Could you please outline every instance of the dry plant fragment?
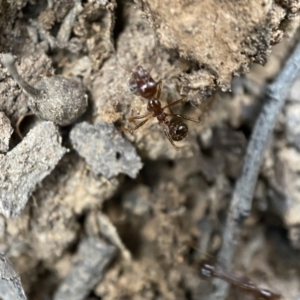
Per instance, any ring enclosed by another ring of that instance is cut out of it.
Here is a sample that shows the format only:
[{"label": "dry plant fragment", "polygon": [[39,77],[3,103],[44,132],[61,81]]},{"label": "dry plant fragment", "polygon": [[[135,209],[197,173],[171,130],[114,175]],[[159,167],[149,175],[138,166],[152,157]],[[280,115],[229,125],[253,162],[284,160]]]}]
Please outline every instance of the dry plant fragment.
[{"label": "dry plant fragment", "polygon": [[76,21],[76,19],[83,9],[81,3],[83,1],[79,0],[75,0],[74,3],[74,7],[70,9],[70,10],[62,23],[57,35],[57,39],[59,43],[66,43],[69,41],[72,31],[74,25]]},{"label": "dry plant fragment", "polygon": [[24,91],[30,96],[29,101],[29,106],[34,113],[43,119],[54,122],[56,124],[63,126],[71,124],[84,113],[87,107],[87,98],[86,91],[83,85],[74,80],[63,77],[58,75],[54,75],[49,77],[45,76],[33,87],[28,84],[19,74],[15,66],[15,59],[11,54],[7,53],[8,54],[2,54],[0,58],[1,63],[6,67],[11,75]]},{"label": "dry plant fragment", "polygon": [[127,262],[131,262],[132,260],[131,254],[122,241],[115,226],[111,223],[110,219],[104,214],[99,212],[97,216],[99,228],[100,231],[102,236],[108,241],[119,249],[123,257]]},{"label": "dry plant fragment", "polygon": [[141,159],[137,154],[135,149],[130,142],[124,139],[117,131],[112,124],[104,123],[99,123],[93,126],[85,122],[83,122],[76,125],[72,130],[70,134],[71,141],[74,147],[82,157],[84,157],[93,170],[96,175],[101,174],[107,178],[110,178],[119,174],[120,173],[124,173],[135,179],[139,171],[142,167]]},{"label": "dry plant fragment", "polygon": [[[292,86],[300,72],[300,42],[288,60],[280,73],[274,81],[267,87],[266,98],[262,110],[255,124],[244,161],[242,172],[236,183],[232,197],[223,235],[223,243],[218,258],[223,267],[230,269],[240,236],[240,232],[245,219],[249,216],[251,209],[253,196],[255,189],[258,175],[265,151],[275,126],[278,117],[285,103],[285,101]],[[216,284],[217,288],[211,296],[210,299],[214,300],[225,299],[228,291],[228,285],[225,283],[216,279]]]},{"label": "dry plant fragment", "polygon": [[31,194],[34,190],[37,184],[43,180],[54,168],[67,150],[61,146],[61,140],[56,127],[52,122],[43,122],[31,130],[23,140],[12,150],[5,155],[0,162],[1,173],[0,174],[0,211],[6,218],[19,215],[25,206]]},{"label": "dry plant fragment", "polygon": [[94,287],[102,278],[106,268],[116,254],[116,247],[106,244],[105,242],[95,238],[90,238],[82,241],[79,246],[78,258],[72,269],[59,287],[53,299],[56,300],[84,300]]}]

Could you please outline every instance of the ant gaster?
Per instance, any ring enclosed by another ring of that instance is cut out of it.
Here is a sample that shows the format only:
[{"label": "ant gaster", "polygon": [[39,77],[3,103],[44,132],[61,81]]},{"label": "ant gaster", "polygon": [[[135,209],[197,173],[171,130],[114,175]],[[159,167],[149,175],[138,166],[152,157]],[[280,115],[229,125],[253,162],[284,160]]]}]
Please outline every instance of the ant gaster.
[{"label": "ant gaster", "polygon": [[217,278],[224,280],[233,285],[250,294],[258,299],[267,300],[278,300],[282,299],[281,295],[272,292],[266,289],[261,289],[253,282],[249,279],[244,277],[239,277],[235,276],[228,272],[222,271],[217,270],[214,265],[211,264],[207,261],[203,261],[199,263],[200,273],[201,277],[210,278],[212,277]]},{"label": "ant gaster", "polygon": [[[129,122],[135,122],[135,120],[147,118],[141,122],[134,127],[130,132],[132,133],[136,130],[142,126],[149,120],[154,117],[156,117],[159,123],[164,126],[163,130],[165,135],[176,150],[180,150],[174,143],[174,141],[180,141],[184,139],[187,135],[188,131],[188,126],[184,123],[183,119],[199,123],[200,121],[179,114],[167,113],[166,114],[165,109],[170,107],[176,105],[187,98],[187,95],[183,95],[179,94],[183,97],[182,98],[162,107],[160,100],[161,92],[162,80],[157,82],[151,77],[150,73],[141,66],[137,66],[136,69],[131,72],[131,76],[129,80],[129,88],[131,92],[144,98],[148,100],[147,110],[150,112],[148,114],[136,116],[129,118]],[[167,118],[171,115],[171,121]]]}]

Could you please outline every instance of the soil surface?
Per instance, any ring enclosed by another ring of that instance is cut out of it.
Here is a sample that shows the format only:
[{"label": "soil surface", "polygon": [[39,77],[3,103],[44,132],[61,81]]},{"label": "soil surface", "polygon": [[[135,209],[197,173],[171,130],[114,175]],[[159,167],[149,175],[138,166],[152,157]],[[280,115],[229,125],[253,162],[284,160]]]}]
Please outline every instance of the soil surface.
[{"label": "soil surface", "polygon": [[[16,59],[16,68],[26,82],[37,89],[41,79],[66,77],[72,79],[72,85],[82,86],[83,99],[88,99],[88,108],[75,122],[67,126],[58,126],[36,112],[34,108],[48,103],[30,97],[13,79],[9,70],[0,65],[0,211],[0,249],[10,261],[21,282],[28,299],[83,300],[181,300],[207,299],[214,288],[210,280],[201,277],[199,263],[208,258],[211,264],[218,265],[216,257],[222,242],[222,234],[233,189],[242,167],[244,154],[257,116],[261,109],[267,84],[277,75],[298,40],[298,1],[251,0],[247,1],[215,0],[139,0],[135,2],[120,0],[81,0],[15,1],[1,0],[0,5],[0,53],[11,53]],[[232,268],[223,272],[242,283],[231,287],[228,299],[257,299],[243,288],[243,282],[250,280],[260,288],[265,288],[287,299],[300,299],[300,195],[299,191],[300,153],[300,79],[294,86],[277,124],[262,165],[250,215],[245,223]],[[147,100],[131,92],[128,83],[138,64],[148,71],[156,82],[162,80],[161,102],[163,106],[182,98],[181,102],[165,113],[181,114],[198,122],[181,119],[188,125],[188,133],[184,141],[175,142],[179,152],[173,147],[164,133],[166,125],[153,118],[133,132],[129,131],[136,125],[129,118],[147,114]],[[0,299],[12,299],[7,287],[0,284]],[[25,299],[19,290],[14,299]],[[14,282],[16,275],[1,279]],[[61,113],[51,108],[50,114]],[[67,85],[63,91],[70,95]]]}]

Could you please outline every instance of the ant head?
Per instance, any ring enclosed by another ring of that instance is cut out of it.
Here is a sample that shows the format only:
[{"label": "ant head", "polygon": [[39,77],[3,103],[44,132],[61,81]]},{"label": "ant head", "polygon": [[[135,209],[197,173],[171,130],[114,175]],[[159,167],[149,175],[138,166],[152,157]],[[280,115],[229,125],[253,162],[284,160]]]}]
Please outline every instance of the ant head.
[{"label": "ant head", "polygon": [[128,83],[130,91],[134,94],[141,96],[147,99],[153,98],[157,92],[157,85],[153,78],[150,76],[149,72],[142,67],[138,65],[136,69],[132,71],[131,76]]},{"label": "ant head", "polygon": [[184,139],[187,135],[188,131],[188,126],[184,123],[182,119],[178,117],[176,117],[170,121],[169,130],[170,135],[174,141],[180,141]]},{"label": "ant head", "polygon": [[150,75],[148,71],[141,66],[137,66],[135,71],[133,72],[136,73],[137,77],[142,78],[146,78],[150,77]]}]

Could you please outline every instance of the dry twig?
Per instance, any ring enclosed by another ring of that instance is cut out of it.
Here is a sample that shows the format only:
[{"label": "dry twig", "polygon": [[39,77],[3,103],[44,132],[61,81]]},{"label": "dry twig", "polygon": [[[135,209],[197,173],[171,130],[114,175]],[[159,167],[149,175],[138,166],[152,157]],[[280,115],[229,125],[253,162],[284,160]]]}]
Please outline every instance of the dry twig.
[{"label": "dry twig", "polygon": [[[218,256],[221,265],[226,268],[230,268],[236,248],[239,242],[240,232],[245,219],[247,218],[251,210],[252,201],[258,175],[263,158],[263,154],[267,146],[277,120],[278,116],[282,109],[289,92],[300,72],[300,43],[299,43],[279,74],[275,80],[268,86],[264,105],[255,125],[247,150],[241,175],[238,179],[232,197],[229,212],[227,218],[225,229],[223,233],[223,241],[221,249]],[[214,280],[216,288],[212,294],[210,299],[217,300],[225,299],[228,292],[228,284],[220,280]]]}]

